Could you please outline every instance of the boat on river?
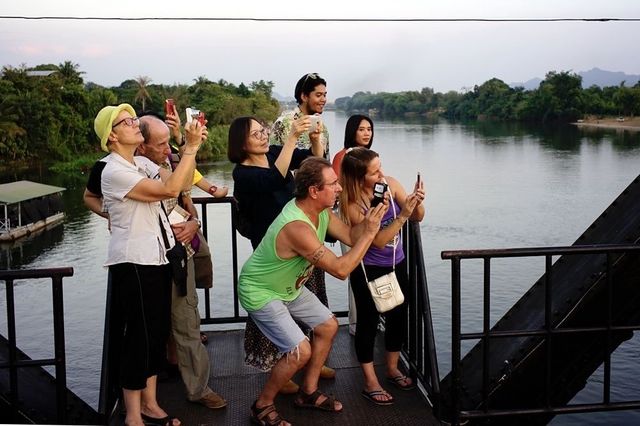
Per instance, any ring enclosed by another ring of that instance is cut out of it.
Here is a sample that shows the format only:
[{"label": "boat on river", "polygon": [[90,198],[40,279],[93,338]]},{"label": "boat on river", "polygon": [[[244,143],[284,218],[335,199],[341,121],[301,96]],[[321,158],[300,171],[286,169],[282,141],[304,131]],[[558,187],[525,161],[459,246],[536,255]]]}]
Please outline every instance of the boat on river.
[{"label": "boat on river", "polygon": [[60,195],[66,188],[43,184],[25,180],[0,184],[0,242],[8,242],[17,240],[61,223],[65,218]]}]

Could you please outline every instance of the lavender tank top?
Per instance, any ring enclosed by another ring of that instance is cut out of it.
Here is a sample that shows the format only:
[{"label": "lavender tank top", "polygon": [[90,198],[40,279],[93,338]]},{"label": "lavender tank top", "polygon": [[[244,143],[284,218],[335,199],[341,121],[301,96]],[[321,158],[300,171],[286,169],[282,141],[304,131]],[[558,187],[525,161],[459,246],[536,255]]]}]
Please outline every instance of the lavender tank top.
[{"label": "lavender tank top", "polygon": [[[387,242],[382,249],[375,247],[372,244],[363,258],[363,262],[365,265],[390,267],[394,266],[393,259],[393,247],[396,246],[395,259],[395,265],[402,261],[405,257],[402,244],[402,240],[400,237],[400,233],[397,233],[391,241]],[[394,214],[393,209],[395,209],[396,216],[402,211],[394,199],[391,199],[391,203],[387,211],[381,221],[381,229],[383,229],[391,223],[394,219]]]}]

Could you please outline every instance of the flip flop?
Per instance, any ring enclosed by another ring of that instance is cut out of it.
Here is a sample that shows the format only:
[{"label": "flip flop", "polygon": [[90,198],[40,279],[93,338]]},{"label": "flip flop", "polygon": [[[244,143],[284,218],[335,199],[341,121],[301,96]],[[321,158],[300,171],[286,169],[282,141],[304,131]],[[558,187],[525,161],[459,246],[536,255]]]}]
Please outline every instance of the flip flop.
[{"label": "flip flop", "polygon": [[414,389],[416,385],[413,381],[409,384],[405,384],[410,378],[402,374],[399,375],[394,377],[387,377],[387,381],[392,384],[396,386],[398,388],[406,391]]},{"label": "flip flop", "polygon": [[[380,390],[376,390],[368,392],[364,390],[362,392],[362,396],[366,399],[377,405],[384,406],[392,405],[395,401],[392,395],[391,395],[386,391],[382,389]],[[379,400],[374,397],[385,396],[389,399],[385,400]]]}]

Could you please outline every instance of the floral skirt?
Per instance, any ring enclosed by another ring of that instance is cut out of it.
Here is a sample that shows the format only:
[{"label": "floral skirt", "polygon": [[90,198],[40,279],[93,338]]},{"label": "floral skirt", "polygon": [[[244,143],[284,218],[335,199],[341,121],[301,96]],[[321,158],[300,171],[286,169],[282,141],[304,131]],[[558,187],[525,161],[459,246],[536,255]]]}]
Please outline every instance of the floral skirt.
[{"label": "floral skirt", "polygon": [[[258,328],[251,318],[248,318],[246,323],[244,343],[245,355],[245,363],[264,371],[270,371],[275,364],[279,361],[283,354],[278,349]],[[318,268],[314,268],[312,274],[305,284],[310,291],[315,294],[322,303],[328,307],[328,301],[326,293],[325,276],[324,271]],[[299,324],[305,333],[309,334],[311,330],[300,324]]]}]

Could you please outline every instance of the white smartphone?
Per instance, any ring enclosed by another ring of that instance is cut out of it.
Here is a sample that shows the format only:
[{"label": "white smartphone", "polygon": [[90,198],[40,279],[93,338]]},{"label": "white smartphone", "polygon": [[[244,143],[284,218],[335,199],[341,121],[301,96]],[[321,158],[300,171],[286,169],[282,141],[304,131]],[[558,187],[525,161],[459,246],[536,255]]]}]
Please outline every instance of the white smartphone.
[{"label": "white smartphone", "polygon": [[315,132],[318,128],[319,123],[321,120],[319,115],[310,115],[311,123],[309,130],[309,133]]}]

